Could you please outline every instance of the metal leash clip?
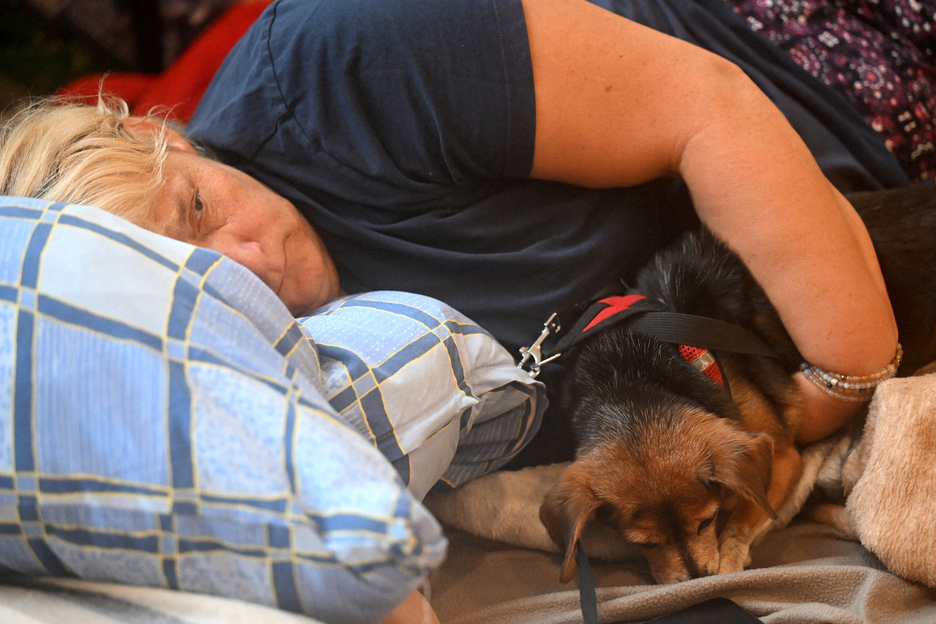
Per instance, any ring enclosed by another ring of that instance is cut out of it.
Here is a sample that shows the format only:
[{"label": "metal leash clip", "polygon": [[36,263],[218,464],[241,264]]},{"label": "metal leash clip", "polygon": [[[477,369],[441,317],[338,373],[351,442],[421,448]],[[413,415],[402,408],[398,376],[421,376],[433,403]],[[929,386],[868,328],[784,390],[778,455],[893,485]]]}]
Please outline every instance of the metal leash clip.
[{"label": "metal leash clip", "polygon": [[533,379],[539,375],[541,366],[561,356],[561,353],[556,353],[546,359],[542,359],[542,344],[549,335],[560,332],[561,326],[557,317],[557,313],[553,313],[544,324],[544,328],[539,336],[530,347],[521,347],[520,351],[522,358],[518,364],[518,368],[524,368],[529,360],[532,359],[528,372]]}]

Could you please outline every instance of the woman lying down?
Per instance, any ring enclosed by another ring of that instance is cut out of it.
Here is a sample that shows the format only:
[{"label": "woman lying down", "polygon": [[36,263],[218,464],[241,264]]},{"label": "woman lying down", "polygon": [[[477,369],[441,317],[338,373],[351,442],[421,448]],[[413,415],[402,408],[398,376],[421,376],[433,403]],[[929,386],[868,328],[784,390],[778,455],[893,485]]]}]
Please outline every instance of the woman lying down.
[{"label": "woman lying down", "polygon": [[[259,276],[297,316],[344,294],[383,289],[417,292],[443,300],[479,323],[511,350],[532,343],[550,313],[588,300],[608,285],[629,279],[654,252],[700,221],[737,253],[765,290],[802,355],[813,366],[845,375],[872,375],[892,362],[898,345],[893,315],[867,231],[841,192],[902,186],[933,173],[932,121],[922,114],[913,137],[900,136],[873,105],[882,92],[859,86],[838,93],[794,63],[781,47],[764,45],[764,34],[797,55],[859,68],[865,59],[844,59],[831,31],[801,29],[794,37],[772,27],[783,22],[756,2],[560,0],[399,0],[395,2],[282,0],[273,3],[227,57],[184,132],[153,117],[130,117],[124,103],[103,97],[97,106],[36,102],[5,123],[0,146],[0,193],[96,205],[158,233],[224,253]],[[799,442],[817,440],[847,424],[861,405],[836,399],[800,378],[806,416]],[[565,458],[548,412],[543,429],[531,446],[529,461]],[[423,598],[415,592],[384,621],[435,621]],[[889,108],[921,111],[910,91],[890,93]],[[897,1],[892,10],[911,23],[922,23],[930,13]],[[875,66],[882,75],[912,66],[928,72],[909,52],[899,64]],[[842,89],[842,74],[820,64],[819,77]],[[932,50],[932,34],[921,31],[910,50]]]}]

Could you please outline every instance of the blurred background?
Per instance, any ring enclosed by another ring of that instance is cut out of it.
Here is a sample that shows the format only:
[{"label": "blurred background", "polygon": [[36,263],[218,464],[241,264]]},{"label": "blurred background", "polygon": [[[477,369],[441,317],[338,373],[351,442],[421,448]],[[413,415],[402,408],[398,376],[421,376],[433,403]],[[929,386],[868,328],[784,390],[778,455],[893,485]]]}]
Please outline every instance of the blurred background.
[{"label": "blurred background", "polygon": [[237,0],[0,0],[0,111],[8,111],[17,101],[29,96],[49,95],[76,77],[107,72],[135,72],[155,74],[166,68],[216,17]]}]

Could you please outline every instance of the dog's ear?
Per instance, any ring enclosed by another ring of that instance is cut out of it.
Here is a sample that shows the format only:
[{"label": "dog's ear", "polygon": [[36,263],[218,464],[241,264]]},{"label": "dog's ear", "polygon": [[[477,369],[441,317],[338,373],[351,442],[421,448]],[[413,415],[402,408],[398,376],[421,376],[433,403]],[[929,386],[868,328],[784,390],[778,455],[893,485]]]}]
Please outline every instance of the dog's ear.
[{"label": "dog's ear", "polygon": [[577,569],[575,554],[577,544],[587,522],[594,514],[601,504],[595,497],[590,485],[591,477],[591,468],[585,462],[577,461],[565,470],[559,483],[548,492],[540,508],[539,516],[550,537],[565,554],[561,570],[560,579],[563,583],[570,581]]},{"label": "dog's ear", "polygon": [[713,454],[714,475],[712,480],[722,485],[743,498],[757,504],[772,518],[776,518],[776,514],[767,499],[767,493],[771,480],[774,447],[772,437],[763,433],[750,434],[742,431],[736,431],[717,447]]}]

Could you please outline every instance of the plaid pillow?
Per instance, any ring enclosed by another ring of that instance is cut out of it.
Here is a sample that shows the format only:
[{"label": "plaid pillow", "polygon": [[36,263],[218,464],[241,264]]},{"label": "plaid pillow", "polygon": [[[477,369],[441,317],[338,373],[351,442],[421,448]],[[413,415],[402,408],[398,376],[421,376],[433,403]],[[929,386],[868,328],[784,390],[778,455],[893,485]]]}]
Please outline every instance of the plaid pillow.
[{"label": "plaid pillow", "polygon": [[[462,317],[430,300],[392,293],[346,299],[297,324],[272,291],[240,265],[216,253],[152,234],[95,208],[0,197],[0,569],[25,574],[64,575],[209,593],[281,607],[328,621],[371,622],[383,617],[444,558],[446,542],[436,522],[417,500],[444,472],[453,484],[483,471],[523,444],[536,427],[544,402],[537,385],[511,378],[513,365],[496,343]],[[330,329],[331,319],[392,308],[385,346]],[[404,321],[394,305],[410,309],[420,321]],[[453,378],[458,379],[440,392],[438,377]],[[423,325],[427,338],[415,336],[413,322]],[[510,372],[489,379],[488,368]],[[486,405],[505,406],[492,416]],[[419,484],[416,497],[405,484]],[[380,423],[373,406],[383,409]]]}]

